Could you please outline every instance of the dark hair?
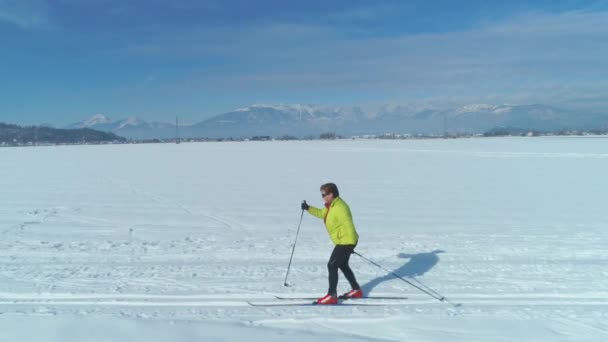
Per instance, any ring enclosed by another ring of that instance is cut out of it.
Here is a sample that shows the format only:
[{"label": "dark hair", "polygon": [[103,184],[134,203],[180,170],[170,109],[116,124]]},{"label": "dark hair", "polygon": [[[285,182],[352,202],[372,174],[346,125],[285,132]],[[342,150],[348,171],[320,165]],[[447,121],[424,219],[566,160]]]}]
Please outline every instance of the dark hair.
[{"label": "dark hair", "polygon": [[339,197],[339,192],[337,187],[336,184],[332,183],[325,183],[327,184],[323,184],[320,188],[321,191],[326,192],[332,193],[334,196],[335,197]]}]

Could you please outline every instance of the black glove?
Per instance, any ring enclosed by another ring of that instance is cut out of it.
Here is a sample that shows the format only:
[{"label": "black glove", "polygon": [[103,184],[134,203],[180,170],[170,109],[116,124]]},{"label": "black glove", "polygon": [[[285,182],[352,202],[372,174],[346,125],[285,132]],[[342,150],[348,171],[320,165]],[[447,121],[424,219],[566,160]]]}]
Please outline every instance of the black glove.
[{"label": "black glove", "polygon": [[309,205],[305,202],[307,201],[303,201],[301,205],[301,209],[303,210],[307,210],[309,209]]}]

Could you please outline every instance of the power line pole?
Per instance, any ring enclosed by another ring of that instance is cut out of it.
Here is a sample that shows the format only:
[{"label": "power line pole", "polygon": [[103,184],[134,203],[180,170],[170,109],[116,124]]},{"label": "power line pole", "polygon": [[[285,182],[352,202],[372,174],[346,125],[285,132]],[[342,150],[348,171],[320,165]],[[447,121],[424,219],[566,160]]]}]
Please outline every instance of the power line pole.
[{"label": "power line pole", "polygon": [[179,132],[178,117],[177,115],[176,117],[176,121],[175,125],[176,129],[176,136],[175,140],[176,144],[180,144]]}]

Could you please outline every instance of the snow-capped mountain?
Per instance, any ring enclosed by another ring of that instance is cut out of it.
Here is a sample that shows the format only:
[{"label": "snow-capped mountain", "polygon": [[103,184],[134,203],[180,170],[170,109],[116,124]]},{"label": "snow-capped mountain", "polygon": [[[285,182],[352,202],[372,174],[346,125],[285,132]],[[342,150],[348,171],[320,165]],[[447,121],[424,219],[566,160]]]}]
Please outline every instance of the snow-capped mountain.
[{"label": "snow-capped mountain", "polygon": [[112,122],[113,121],[106,116],[102,114],[97,114],[83,121],[73,124],[70,125],[66,128],[93,128],[96,126],[111,124]]},{"label": "snow-capped mountain", "polygon": [[102,114],[97,114],[83,121],[69,125],[65,128],[89,128],[101,131],[110,132],[114,133],[120,136],[136,139],[169,138],[175,136],[175,125],[170,123],[148,122],[135,117],[130,117],[115,121]]},{"label": "snow-capped mountain", "polygon": [[[591,129],[608,127],[608,117],[604,115],[569,111],[545,105],[472,104],[451,108],[443,108],[421,105],[389,105],[380,107],[374,110],[367,110],[354,106],[328,106],[277,104],[256,104],[212,117],[192,126],[180,126],[180,137],[241,138],[262,135],[274,137],[289,135],[301,137],[318,135],[325,132],[333,132],[343,136],[390,133],[415,134],[469,133],[483,133],[499,127],[507,127],[525,130],[554,131],[564,129]],[[98,115],[71,126],[76,127],[87,127],[115,133],[119,135],[135,139],[170,138],[175,136],[175,125],[168,123],[149,123],[133,117],[117,121],[113,121],[102,115]]]},{"label": "snow-capped mountain", "polygon": [[248,137],[258,135],[267,135],[271,136],[290,135],[300,136],[317,135],[321,132],[331,132],[339,130],[349,130],[349,126],[368,120],[364,111],[357,107],[343,107],[296,105],[264,105],[258,104],[213,117],[191,127],[191,132],[196,135],[215,138],[222,137]]},{"label": "snow-capped mountain", "polygon": [[112,122],[109,118],[102,114],[98,114],[96,115],[95,115],[89,119],[83,122],[83,128],[103,124],[107,124]]}]

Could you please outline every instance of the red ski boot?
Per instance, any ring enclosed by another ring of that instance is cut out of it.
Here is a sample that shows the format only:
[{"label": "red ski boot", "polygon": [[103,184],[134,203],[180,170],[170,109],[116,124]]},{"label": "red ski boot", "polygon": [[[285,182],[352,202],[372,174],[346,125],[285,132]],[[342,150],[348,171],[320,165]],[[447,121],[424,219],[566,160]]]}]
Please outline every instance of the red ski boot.
[{"label": "red ski boot", "polygon": [[346,299],[361,298],[363,297],[363,291],[360,289],[356,289],[358,290],[352,290],[342,295],[340,298]]},{"label": "red ski boot", "polygon": [[329,294],[327,294],[327,295],[323,297],[318,299],[316,303],[322,305],[333,305],[338,304],[338,298]]}]

